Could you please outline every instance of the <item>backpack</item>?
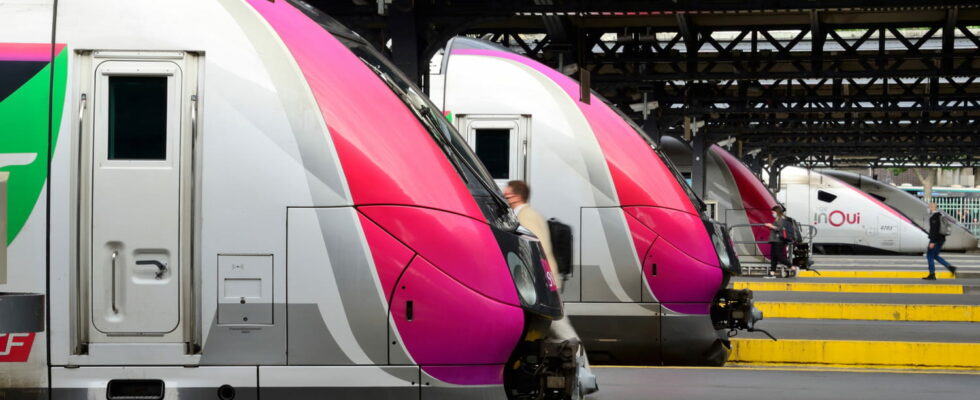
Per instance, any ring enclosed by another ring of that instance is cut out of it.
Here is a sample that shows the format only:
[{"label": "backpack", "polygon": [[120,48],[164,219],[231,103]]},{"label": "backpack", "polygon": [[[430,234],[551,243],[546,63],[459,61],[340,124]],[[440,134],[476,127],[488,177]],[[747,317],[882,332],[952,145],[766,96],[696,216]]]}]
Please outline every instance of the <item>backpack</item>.
[{"label": "backpack", "polygon": [[572,230],[570,226],[561,222],[554,218],[547,220],[551,241],[553,254],[557,264],[557,269],[561,275],[566,276],[572,274]]},{"label": "backpack", "polygon": [[795,220],[785,215],[784,220],[782,225],[781,236],[784,242],[790,242],[799,243],[803,241],[802,237],[800,224]]},{"label": "backpack", "polygon": [[941,235],[945,236],[949,236],[951,233],[951,225],[950,221],[948,217],[940,213],[940,225],[939,230]]}]

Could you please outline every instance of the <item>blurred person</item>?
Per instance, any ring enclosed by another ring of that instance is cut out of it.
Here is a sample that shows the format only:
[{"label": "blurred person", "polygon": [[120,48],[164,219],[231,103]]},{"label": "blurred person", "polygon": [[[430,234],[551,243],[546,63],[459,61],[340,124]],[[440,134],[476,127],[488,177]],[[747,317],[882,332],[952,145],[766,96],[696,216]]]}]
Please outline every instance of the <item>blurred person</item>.
[{"label": "blurred person", "polygon": [[[513,180],[508,182],[503,191],[503,195],[512,208],[518,219],[519,223],[534,234],[539,239],[551,270],[551,278],[557,288],[560,284],[558,277],[557,263],[554,259],[549,227],[546,219],[528,204],[530,197],[530,188],[526,182],[519,180]],[[590,367],[584,347],[579,341],[579,353],[577,357],[577,362],[579,370],[579,384],[583,394],[589,394],[598,391],[597,380]],[[554,336],[560,338],[578,340],[578,335],[567,316],[559,320],[553,321],[551,325],[551,331]]]},{"label": "blurred person", "polygon": [[560,286],[559,272],[557,271],[558,265],[554,257],[552,244],[548,222],[542,215],[528,204],[530,197],[530,189],[526,182],[519,180],[513,180],[508,182],[503,191],[503,195],[512,208],[520,224],[529,230],[539,239],[551,271],[551,278],[556,286]]}]

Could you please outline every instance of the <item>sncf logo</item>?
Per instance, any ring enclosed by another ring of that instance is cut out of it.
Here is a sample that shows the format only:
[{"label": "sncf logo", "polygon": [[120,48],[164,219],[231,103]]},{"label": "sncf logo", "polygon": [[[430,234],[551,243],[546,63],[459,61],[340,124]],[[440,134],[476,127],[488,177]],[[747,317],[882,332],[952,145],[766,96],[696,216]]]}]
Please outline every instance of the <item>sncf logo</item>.
[{"label": "sncf logo", "polygon": [[10,333],[8,334],[0,334],[0,362],[25,362],[28,360],[35,337],[35,333]]},{"label": "sncf logo", "polygon": [[855,225],[861,223],[861,217],[860,212],[856,213],[848,213],[838,210],[834,210],[829,213],[823,212],[816,213],[814,218],[815,224],[827,223],[835,227],[839,227],[845,225]]}]

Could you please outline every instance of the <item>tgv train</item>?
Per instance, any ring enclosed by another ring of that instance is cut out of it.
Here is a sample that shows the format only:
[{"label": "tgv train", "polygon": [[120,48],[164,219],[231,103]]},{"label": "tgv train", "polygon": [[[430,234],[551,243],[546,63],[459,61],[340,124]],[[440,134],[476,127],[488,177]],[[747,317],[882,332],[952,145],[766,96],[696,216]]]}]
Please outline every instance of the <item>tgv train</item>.
[{"label": "tgv train", "polygon": [[[724,230],[709,221],[697,199],[670,164],[638,128],[596,94],[582,101],[578,83],[550,68],[489,42],[462,37],[451,40],[443,54],[441,69],[431,77],[433,99],[440,104],[500,185],[515,179],[528,181],[531,189],[530,204],[547,218],[554,218],[572,226],[574,274],[562,286],[565,309],[594,362],[634,364],[723,364],[728,357],[726,317],[712,318],[713,305],[719,297],[731,297],[725,287],[738,266],[731,254]],[[753,318],[750,301],[739,303],[746,318]]]},{"label": "tgv train", "polygon": [[[8,254],[0,278],[0,397],[24,399],[301,399],[510,399],[568,398],[574,391],[577,339],[548,337],[550,321],[562,318],[562,304],[535,238],[523,234],[490,176],[438,110],[357,35],[296,0],[179,0],[156,3],[118,0],[0,1],[0,124],[3,170],[9,174]],[[46,307],[11,311],[8,292],[47,294]],[[16,326],[48,326],[44,331],[18,331]]]},{"label": "tgv train", "polygon": [[[828,176],[833,177],[853,186],[866,193],[905,216],[924,231],[928,233],[930,212],[926,203],[913,195],[898,188],[878,181],[869,177],[849,172],[832,170],[821,170],[820,172]],[[964,251],[977,249],[978,239],[969,229],[954,218],[947,215],[950,221],[956,221],[951,227],[951,231],[947,238],[942,250]]]},{"label": "tgv train", "polygon": [[[706,185],[704,199],[715,211],[712,217],[731,227],[736,227],[732,232],[732,239],[736,242],[737,252],[740,257],[760,256],[767,258],[771,255],[769,244],[751,242],[767,242],[771,231],[767,228],[759,225],[738,229],[737,225],[774,223],[772,208],[779,205],[771,192],[738,158],[717,145],[712,145],[707,152],[705,164]],[[693,162],[691,149],[688,144],[673,136],[665,136],[660,139],[661,149],[674,163],[684,176],[690,176]]]},{"label": "tgv train", "polygon": [[816,225],[818,229],[813,241],[816,251],[857,253],[866,252],[922,253],[926,250],[928,242],[927,234],[907,217],[874,197],[839,179],[820,172],[796,167],[787,167],[781,172],[777,200],[786,206],[788,215],[801,223]]}]

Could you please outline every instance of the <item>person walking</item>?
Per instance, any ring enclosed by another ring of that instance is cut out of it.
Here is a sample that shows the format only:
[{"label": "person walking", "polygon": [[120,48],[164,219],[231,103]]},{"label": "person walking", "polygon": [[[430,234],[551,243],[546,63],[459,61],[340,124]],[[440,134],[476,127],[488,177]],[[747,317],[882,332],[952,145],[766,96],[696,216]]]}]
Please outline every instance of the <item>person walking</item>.
[{"label": "person walking", "polygon": [[560,287],[561,283],[559,278],[558,265],[554,257],[549,227],[546,219],[536,210],[531,207],[528,203],[530,196],[530,189],[526,182],[518,180],[509,181],[503,191],[503,195],[512,208],[517,218],[519,223],[533,233],[540,241],[552,274],[551,278],[556,286]]},{"label": "person walking", "polygon": [[[539,240],[550,267],[553,281],[556,287],[560,287],[560,281],[551,243],[550,230],[546,219],[528,204],[530,196],[530,189],[526,182],[518,180],[513,180],[508,182],[503,191],[503,195],[512,208],[518,219],[519,223],[533,233]],[[597,379],[591,369],[584,346],[580,344],[577,359],[579,381],[578,385],[582,395],[593,393],[598,391]],[[578,335],[567,316],[551,323],[550,330],[555,337],[578,342]]]},{"label": "person walking", "polygon": [[938,204],[931,202],[927,205],[931,213],[929,220],[929,229],[928,236],[929,240],[928,249],[926,254],[928,266],[929,275],[921,279],[928,280],[935,280],[935,262],[937,261],[948,269],[955,278],[957,268],[951,265],[940,256],[940,252],[945,242],[947,233],[943,228],[945,218],[938,209]]},{"label": "person walking", "polygon": [[769,244],[770,242],[770,270],[765,278],[775,278],[777,275],[777,265],[782,264],[788,267],[792,266],[786,255],[786,249],[789,239],[782,234],[788,229],[787,225],[791,222],[785,217],[785,209],[781,206],[777,205],[772,208],[772,214],[776,221],[764,225],[770,229]]}]

